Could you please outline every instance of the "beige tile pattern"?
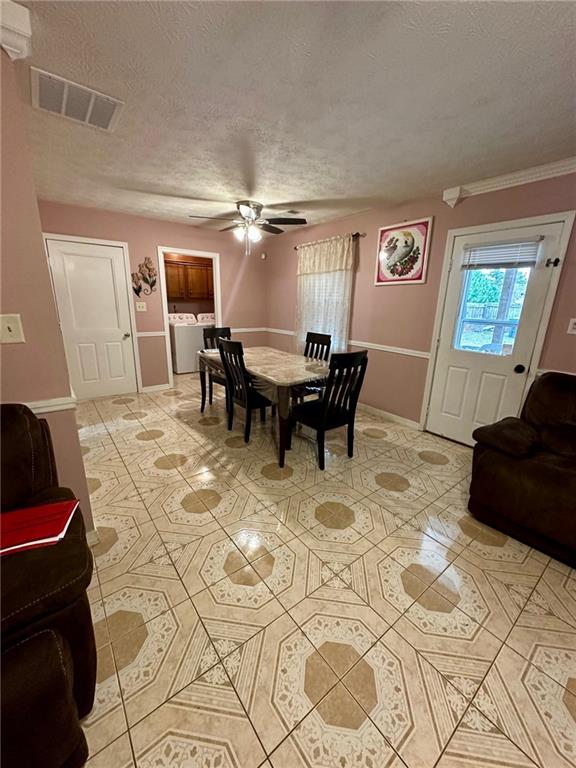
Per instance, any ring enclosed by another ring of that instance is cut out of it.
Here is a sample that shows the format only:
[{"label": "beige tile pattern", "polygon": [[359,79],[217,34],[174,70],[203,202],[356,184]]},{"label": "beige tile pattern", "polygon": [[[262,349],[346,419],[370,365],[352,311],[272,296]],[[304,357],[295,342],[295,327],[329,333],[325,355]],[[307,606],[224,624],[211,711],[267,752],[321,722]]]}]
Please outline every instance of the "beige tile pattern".
[{"label": "beige tile pattern", "polygon": [[243,444],[241,412],[231,433],[226,430],[223,392],[217,387],[213,404],[201,415],[197,376],[177,376],[173,390],[103,399],[80,404],[77,419],[100,541],[94,548],[96,570],[88,591],[98,649],[98,678],[95,707],[83,723],[93,768],[480,768],[561,768],[575,765],[576,671],[576,575],[573,570],[476,521],[467,511],[471,450],[359,410],[354,459],[346,456],[345,430],[335,430],[327,439],[325,472],[318,471],[312,434],[298,430],[284,470],[277,468],[277,426],[255,420],[250,444]]},{"label": "beige tile pattern", "polygon": [[466,708],[466,699],[446,680],[392,628],[368,652],[343,678],[344,684],[382,732],[388,741],[408,765],[432,768],[449,740]]},{"label": "beige tile pattern", "polygon": [[572,767],[576,764],[576,696],[555,681],[510,648],[504,646],[474,699],[474,703],[480,711],[513,741],[539,766]]},{"label": "beige tile pattern", "polygon": [[225,768],[258,768],[266,756],[223,667],[218,664],[161,706],[132,728],[131,733],[138,768],[187,768],[191,766],[221,766]]}]

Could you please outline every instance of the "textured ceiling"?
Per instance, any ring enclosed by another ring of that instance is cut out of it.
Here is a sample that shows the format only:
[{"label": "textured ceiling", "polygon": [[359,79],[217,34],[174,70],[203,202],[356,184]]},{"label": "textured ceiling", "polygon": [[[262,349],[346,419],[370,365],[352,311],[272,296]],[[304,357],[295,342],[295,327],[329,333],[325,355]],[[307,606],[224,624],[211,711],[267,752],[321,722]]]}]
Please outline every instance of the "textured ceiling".
[{"label": "textured ceiling", "polygon": [[191,222],[187,214],[221,215],[231,211],[230,202],[248,197],[276,206],[276,210],[297,209],[316,222],[375,207],[382,202],[398,202],[435,193],[447,187],[564,158],[575,153],[576,3],[550,2],[505,3],[501,2],[52,2],[26,2],[33,16],[33,58],[18,64],[22,89],[29,104],[29,63],[91,87],[127,102],[115,132],[109,135],[29,108],[30,135],[38,193],[42,198]]}]

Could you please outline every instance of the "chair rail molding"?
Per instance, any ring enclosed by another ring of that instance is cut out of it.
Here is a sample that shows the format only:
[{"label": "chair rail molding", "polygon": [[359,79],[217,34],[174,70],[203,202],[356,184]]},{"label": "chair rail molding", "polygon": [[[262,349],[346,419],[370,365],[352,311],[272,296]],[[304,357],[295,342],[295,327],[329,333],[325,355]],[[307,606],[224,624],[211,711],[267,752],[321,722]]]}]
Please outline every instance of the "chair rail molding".
[{"label": "chair rail molding", "polygon": [[[370,342],[355,340],[348,340],[348,346],[362,348],[407,356],[429,359],[432,352],[398,347]],[[253,328],[231,328],[232,333],[266,332],[276,334],[295,337],[297,332],[289,330],[264,327],[255,327]]]},{"label": "chair rail molding", "polygon": [[32,34],[30,16],[30,11],[23,6],[18,4],[12,0],[2,0],[2,11],[0,17],[0,45],[8,54],[12,60],[27,58],[31,55],[31,44]]},{"label": "chair rail molding", "polygon": [[450,188],[444,189],[442,197],[444,202],[452,208],[461,200],[468,197],[504,189],[569,174],[576,173],[576,156],[523,170],[481,180]]},{"label": "chair rail molding", "polygon": [[406,348],[402,348],[363,341],[349,340],[348,342],[348,346],[370,349],[390,353],[426,359],[430,358],[430,352]]}]

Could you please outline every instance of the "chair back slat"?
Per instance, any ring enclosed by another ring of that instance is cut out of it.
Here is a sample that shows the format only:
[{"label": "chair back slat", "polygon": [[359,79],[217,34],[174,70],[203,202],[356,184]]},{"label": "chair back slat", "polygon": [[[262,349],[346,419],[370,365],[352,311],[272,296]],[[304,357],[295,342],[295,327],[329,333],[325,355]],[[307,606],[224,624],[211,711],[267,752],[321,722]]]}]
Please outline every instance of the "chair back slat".
[{"label": "chair back slat", "polygon": [[329,418],[331,413],[351,415],[355,411],[366,371],[368,358],[366,350],[360,352],[333,354],[330,360],[329,374],[323,398],[325,420]]},{"label": "chair back slat", "polygon": [[231,327],[207,327],[203,329],[203,340],[205,349],[217,349],[219,339],[231,339]]},{"label": "chair back slat", "polygon": [[329,357],[331,344],[331,336],[327,334],[308,332],[306,337],[304,355],[309,358],[317,359],[327,361]]},{"label": "chair back slat", "polygon": [[243,347],[242,342],[227,340],[220,338],[218,346],[225,373],[229,397],[240,404],[246,406],[248,402],[249,392],[249,382],[250,378],[244,362]]}]

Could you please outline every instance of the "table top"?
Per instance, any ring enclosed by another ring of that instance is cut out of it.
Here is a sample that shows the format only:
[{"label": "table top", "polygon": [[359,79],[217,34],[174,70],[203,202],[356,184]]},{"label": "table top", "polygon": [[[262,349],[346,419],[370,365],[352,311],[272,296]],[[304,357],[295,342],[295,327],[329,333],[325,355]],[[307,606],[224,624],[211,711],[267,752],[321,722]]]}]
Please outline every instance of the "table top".
[{"label": "table top", "polygon": [[[278,386],[285,387],[294,386],[326,377],[329,369],[329,363],[300,355],[289,353],[270,347],[244,347],[244,360],[246,368],[252,375]],[[219,350],[204,350],[199,353],[200,357],[204,357],[207,361],[211,360],[221,362]]]}]

